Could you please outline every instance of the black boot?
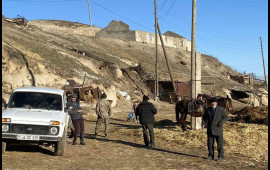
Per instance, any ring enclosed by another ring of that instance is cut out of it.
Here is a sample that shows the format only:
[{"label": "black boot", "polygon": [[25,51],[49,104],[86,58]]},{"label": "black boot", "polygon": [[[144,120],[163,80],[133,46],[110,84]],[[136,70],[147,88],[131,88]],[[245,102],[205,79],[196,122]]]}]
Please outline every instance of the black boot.
[{"label": "black boot", "polygon": [[73,145],[76,145],[77,143],[77,136],[75,135],[74,134]]},{"label": "black boot", "polygon": [[71,130],[71,135],[70,133],[69,138],[73,138],[74,136],[74,130]]},{"label": "black boot", "polygon": [[86,145],[86,143],[84,143],[84,134],[80,134],[80,145]]}]

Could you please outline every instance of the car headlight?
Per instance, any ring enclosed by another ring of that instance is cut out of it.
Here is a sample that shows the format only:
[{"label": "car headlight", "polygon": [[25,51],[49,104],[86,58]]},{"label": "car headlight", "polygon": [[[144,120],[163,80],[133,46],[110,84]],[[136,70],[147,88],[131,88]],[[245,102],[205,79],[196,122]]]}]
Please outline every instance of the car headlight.
[{"label": "car headlight", "polygon": [[50,133],[54,135],[57,134],[58,130],[59,129],[55,127],[51,127],[50,132]]},{"label": "car headlight", "polygon": [[9,125],[7,124],[2,124],[2,132],[8,132],[9,130]]}]

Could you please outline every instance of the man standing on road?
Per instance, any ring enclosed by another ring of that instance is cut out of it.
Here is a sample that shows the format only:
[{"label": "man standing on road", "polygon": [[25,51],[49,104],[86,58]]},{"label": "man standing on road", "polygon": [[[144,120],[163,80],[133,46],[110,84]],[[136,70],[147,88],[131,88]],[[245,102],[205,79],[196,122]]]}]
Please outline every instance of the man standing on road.
[{"label": "man standing on road", "polygon": [[[73,138],[74,136],[75,131],[72,123],[71,116],[69,117],[69,121],[68,128],[70,129],[71,133],[69,137],[69,138]],[[66,94],[67,100],[67,104],[71,99],[71,94],[73,94],[69,91],[67,91]]]},{"label": "man standing on road", "polygon": [[[146,147],[150,147],[155,148],[155,138],[153,126],[155,120],[154,116],[157,112],[157,110],[152,103],[148,102],[149,98],[149,97],[144,95],[143,98],[143,100],[139,105],[136,110],[136,116],[139,116],[140,123],[142,124],[143,134],[144,142]],[[150,136],[150,140],[149,142],[148,132],[149,131]]]},{"label": "man standing on road", "polygon": [[105,121],[105,137],[109,136],[108,135],[109,127],[109,119],[111,116],[111,104],[110,102],[106,100],[107,96],[104,92],[101,96],[101,99],[97,102],[96,107],[96,113],[98,117],[97,119],[95,131],[95,138],[98,135],[100,127],[103,121],[104,123]]},{"label": "man standing on road", "polygon": [[72,107],[69,113],[71,117],[73,125],[75,129],[75,132],[73,141],[73,145],[76,145],[77,143],[77,138],[80,134],[80,144],[83,145],[87,145],[84,142],[84,122],[82,114],[82,111],[79,105],[76,101],[77,96],[74,92],[71,96],[71,100],[69,102],[68,101],[67,108]]},{"label": "man standing on road", "polygon": [[222,161],[224,158],[223,139],[223,125],[228,119],[228,117],[224,109],[218,106],[217,105],[217,100],[216,98],[212,98],[211,101],[211,107],[207,108],[203,116],[202,123],[202,128],[207,127],[207,135],[208,155],[208,159],[214,159],[214,143],[215,139],[217,141],[218,159],[217,161]]}]

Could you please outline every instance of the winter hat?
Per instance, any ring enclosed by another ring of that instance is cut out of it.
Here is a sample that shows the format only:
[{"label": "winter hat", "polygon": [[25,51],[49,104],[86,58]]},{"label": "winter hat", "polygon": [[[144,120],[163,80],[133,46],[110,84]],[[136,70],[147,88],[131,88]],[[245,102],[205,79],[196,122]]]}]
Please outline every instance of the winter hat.
[{"label": "winter hat", "polygon": [[216,102],[217,103],[218,102],[216,98],[214,96],[211,100],[211,104],[212,102]]},{"label": "winter hat", "polygon": [[71,98],[77,98],[77,96],[74,92],[72,95],[71,93]]},{"label": "winter hat", "polygon": [[66,95],[71,94],[72,94],[71,91],[67,91],[66,94]]},{"label": "winter hat", "polygon": [[101,98],[107,98],[107,96],[104,92],[101,96]]},{"label": "winter hat", "polygon": [[149,99],[149,97],[145,95],[143,97],[143,101],[148,101]]}]

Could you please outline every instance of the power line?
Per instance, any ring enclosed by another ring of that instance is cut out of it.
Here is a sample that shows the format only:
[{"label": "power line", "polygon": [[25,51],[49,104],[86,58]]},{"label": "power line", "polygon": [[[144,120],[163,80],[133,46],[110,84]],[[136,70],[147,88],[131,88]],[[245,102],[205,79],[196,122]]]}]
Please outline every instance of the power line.
[{"label": "power line", "polygon": [[120,15],[121,14],[118,14],[115,12],[109,9],[108,9],[105,7],[93,1],[91,1],[92,3],[93,4],[100,7],[101,8],[109,12],[122,18],[132,23],[137,25],[150,31],[153,32],[153,29],[151,29],[140,24],[125,17]]},{"label": "power line", "polygon": [[156,12],[159,12],[166,6],[167,0],[164,0],[162,4],[158,7],[156,8],[160,9]]},{"label": "power line", "polygon": [[[244,51],[255,51],[259,50],[259,48],[257,49],[248,48],[244,49],[245,48],[238,48],[234,46],[238,46],[234,44],[230,44],[214,40],[210,40],[207,38],[202,38],[202,36],[198,36],[200,37],[197,37],[197,39],[206,43],[213,44],[211,45],[216,45],[222,47],[232,49]],[[164,20],[167,24],[172,25],[176,26],[174,27],[178,29],[179,29],[179,25],[175,23],[169,22],[169,19],[165,20]],[[189,35],[191,34],[186,32],[187,31],[182,30],[180,31],[185,32]]]},{"label": "power line", "polygon": [[[169,8],[169,9],[163,16],[159,17],[160,19],[163,18],[162,20],[164,20],[168,15],[176,1],[177,0],[174,0]],[[161,20],[160,22],[162,22]]]},{"label": "power line", "polygon": [[[210,29],[205,27],[198,24],[197,23],[197,28],[198,26],[199,30],[204,30],[204,32],[206,32],[210,34],[214,34],[218,36],[224,38],[222,39],[226,39],[230,41],[237,41],[240,39],[232,39],[227,37],[232,37],[230,36],[221,34],[214,31]],[[174,18],[177,18],[177,21],[179,21],[188,25],[191,25],[191,21],[189,21],[185,19],[181,18],[181,17],[174,13],[170,14],[167,14]],[[253,42],[255,41],[249,40],[245,40],[245,42]]]}]

